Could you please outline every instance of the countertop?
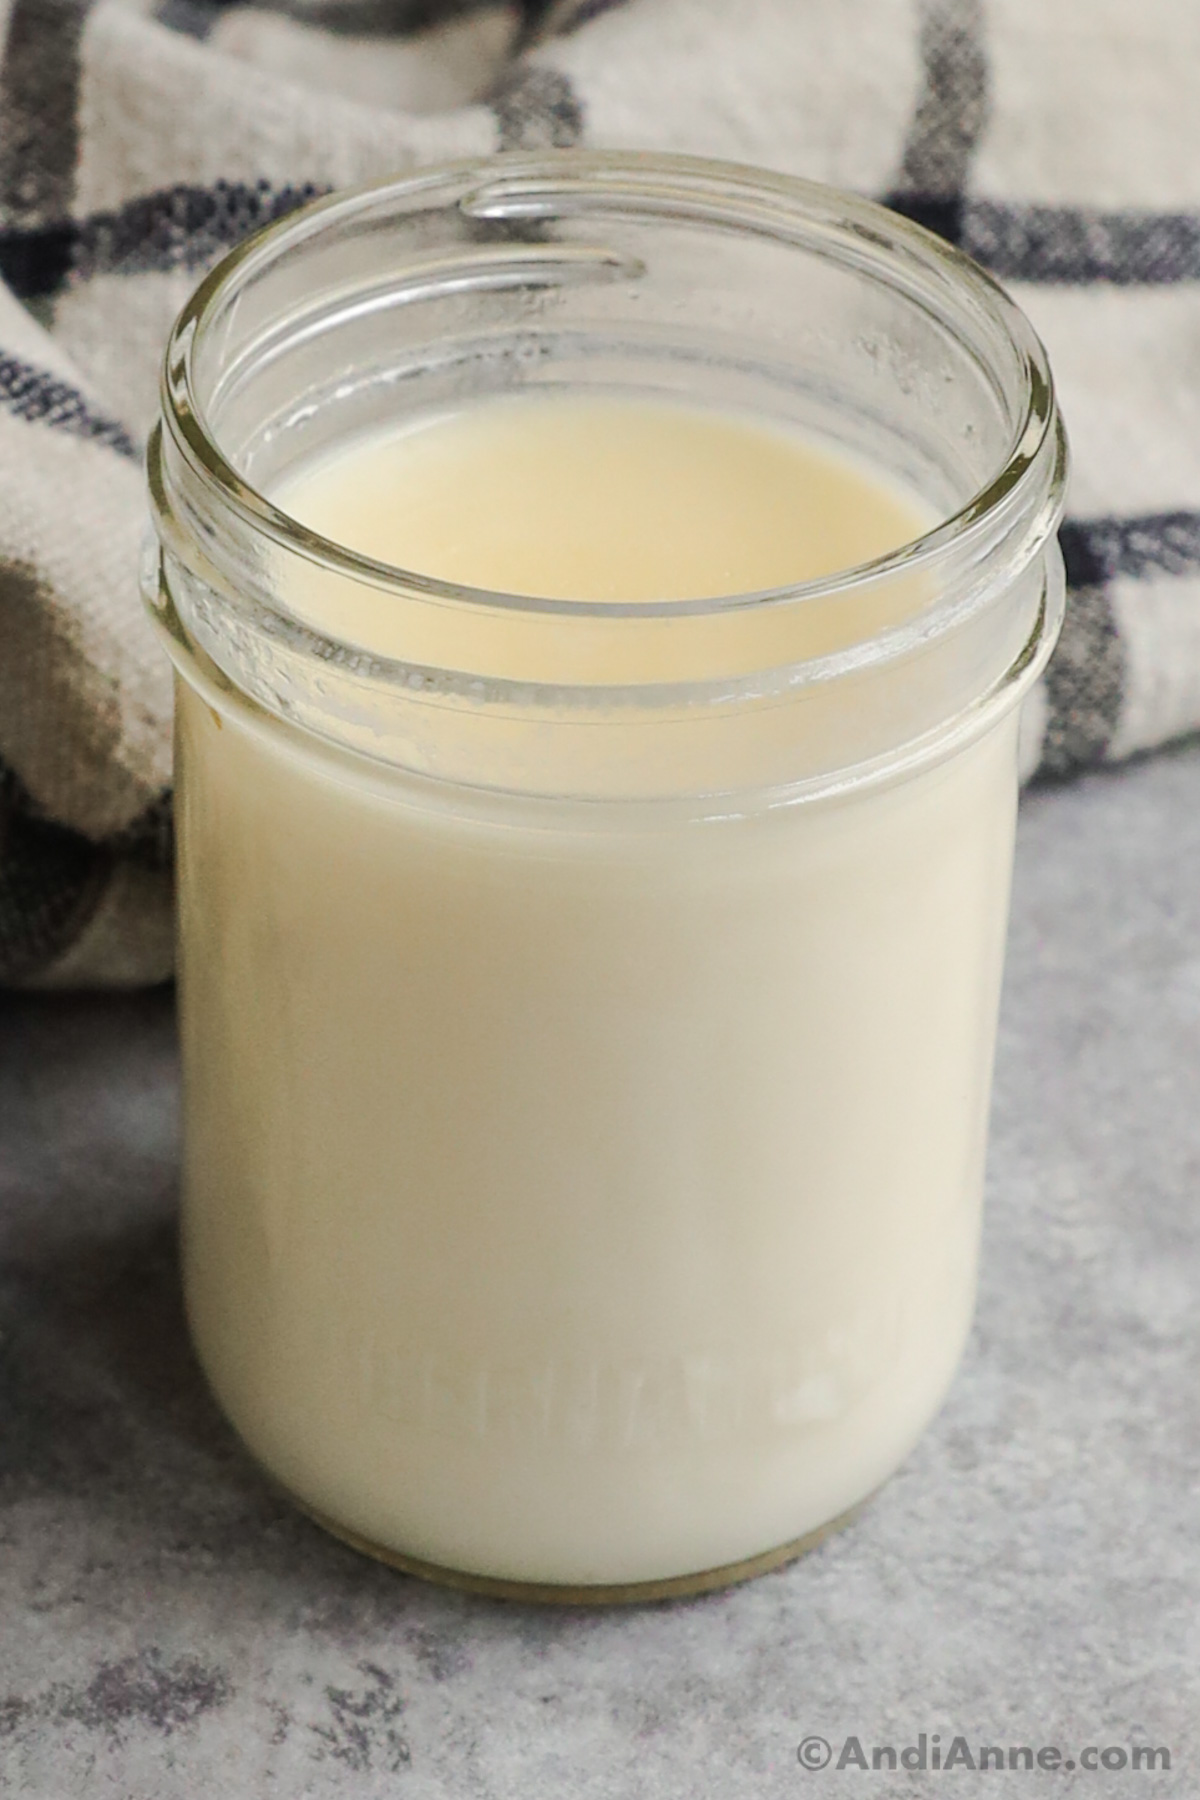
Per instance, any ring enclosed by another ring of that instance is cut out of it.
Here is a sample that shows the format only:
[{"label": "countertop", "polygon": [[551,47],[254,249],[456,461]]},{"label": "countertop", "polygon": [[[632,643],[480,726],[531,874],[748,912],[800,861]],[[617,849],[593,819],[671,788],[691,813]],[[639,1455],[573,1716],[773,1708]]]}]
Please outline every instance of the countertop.
[{"label": "countertop", "polygon": [[[177,1081],[170,996],[0,998],[0,1791],[36,1800],[335,1795],[504,1800],[773,1800],[783,1796],[1198,1795],[1200,1776],[1200,748],[1025,797],[994,1109],[981,1300],[968,1357],[944,1411],[917,1451],[853,1526],[793,1567],[717,1597],[623,1612],[538,1611],[441,1592],[362,1560],[289,1510],[247,1465],[205,1394],[185,1341],[175,1268]],[[973,1761],[983,1745],[1057,1752],[1067,1768],[973,1772],[959,1750],[953,1769],[863,1771],[876,1748],[921,1752],[929,1764],[960,1735]],[[1170,1771],[1114,1766],[1134,1748],[1170,1750]],[[805,1769],[797,1746],[816,1737],[829,1743],[831,1767]],[[1108,1753],[1109,1768],[1079,1767],[1088,1746]]]}]

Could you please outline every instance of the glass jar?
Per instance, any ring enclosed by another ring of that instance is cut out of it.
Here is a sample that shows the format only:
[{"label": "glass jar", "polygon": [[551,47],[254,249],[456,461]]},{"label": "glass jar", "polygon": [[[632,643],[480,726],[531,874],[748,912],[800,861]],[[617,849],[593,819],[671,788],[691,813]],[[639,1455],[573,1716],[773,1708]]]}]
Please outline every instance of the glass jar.
[{"label": "glass jar", "polygon": [[[989,278],[943,243],[874,205],[793,179],[686,158],[566,153],[442,167],[318,203],[243,244],[204,281],[175,326],[148,464],[158,538],[145,589],[178,673],[179,970],[185,1099],[184,1264],[190,1329],[219,1403],[263,1467],[329,1529],[405,1569],[502,1594],[581,1600],[691,1592],[783,1562],[864,1500],[904,1458],[943,1400],[969,1329],[1016,800],[1018,709],[1058,633],[1065,445],[1043,350],[1021,314]],[[373,562],[302,527],[268,499],[288,472],[387,419],[534,388],[680,397],[798,427],[893,476],[936,508],[936,529],[874,562],[790,589],[690,603],[561,603],[467,589]],[[313,571],[387,593],[421,652],[400,658],[310,627],[288,602]],[[631,670],[621,684],[588,680],[596,645]]]}]

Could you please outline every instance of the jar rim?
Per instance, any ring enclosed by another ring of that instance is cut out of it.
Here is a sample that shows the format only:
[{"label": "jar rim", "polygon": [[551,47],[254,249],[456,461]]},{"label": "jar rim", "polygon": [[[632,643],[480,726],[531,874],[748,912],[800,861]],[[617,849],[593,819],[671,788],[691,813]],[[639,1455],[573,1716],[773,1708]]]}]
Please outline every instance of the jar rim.
[{"label": "jar rim", "polygon": [[[915,223],[875,202],[795,176],[700,157],[623,151],[558,150],[446,162],[392,179],[361,184],[308,203],[250,236],[221,259],[195,289],[173,324],[161,373],[162,419],[150,443],[151,484],[161,502],[162,428],[196,480],[244,525],[292,554],[385,593],[470,605],[502,613],[564,614],[576,619],[676,619],[827,599],[888,579],[933,569],[951,555],[967,555],[1027,487],[1053,433],[1062,436],[1047,353],[1026,317],[998,284],[965,254]],[[1015,349],[1023,386],[1007,451],[994,475],[951,514],[911,541],[872,558],[808,580],[757,590],[679,600],[620,601],[567,599],[478,588],[381,561],[325,536],[288,514],[242,475],[223,451],[195,381],[194,353],[206,326],[234,288],[306,241],[373,211],[385,214],[458,191],[458,206],[474,219],[534,219],[551,215],[564,200],[618,203],[664,219],[729,226],[810,248],[819,243],[842,260],[886,273],[919,304],[921,281],[963,287]],[[1057,523],[1059,506],[1039,510],[1028,555],[1034,554]],[[887,635],[928,634],[928,616]],[[322,630],[330,651],[357,648]],[[285,630],[296,622],[290,611],[270,606]],[[1054,461],[1062,469],[1061,442]]]}]

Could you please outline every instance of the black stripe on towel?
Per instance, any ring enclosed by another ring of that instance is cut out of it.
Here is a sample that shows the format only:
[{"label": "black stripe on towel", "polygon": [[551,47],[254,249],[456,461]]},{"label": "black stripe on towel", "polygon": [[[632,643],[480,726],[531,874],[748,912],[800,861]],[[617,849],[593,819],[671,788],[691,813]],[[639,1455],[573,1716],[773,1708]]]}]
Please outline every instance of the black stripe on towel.
[{"label": "black stripe on towel", "polygon": [[0,73],[0,208],[12,222],[33,225],[67,216],[71,209],[79,151],[78,93],[80,78],[80,43],[91,0],[12,0]]},{"label": "black stripe on towel", "polygon": [[973,199],[964,209],[960,246],[1002,279],[1078,285],[1098,282],[1155,285],[1200,279],[1200,217],[1186,213],[1158,213],[1128,210],[1107,212],[1083,207],[1014,206]]},{"label": "black stripe on towel", "polygon": [[117,209],[49,227],[0,230],[0,276],[21,299],[43,298],[58,291],[71,278],[85,280],[96,275],[200,268],[253,231],[280,218],[325,191],[311,183],[277,188],[265,183],[218,182],[211,187],[180,185],[138,198]]},{"label": "black stripe on towel", "polygon": [[[199,268],[252,231],[283,216],[324,191],[311,183],[277,188],[268,183],[217,182],[213,187],[176,186],[77,221],[0,228],[0,278],[25,301],[54,295],[70,280],[101,274]],[[1097,283],[1161,285],[1200,278],[1200,213],[1104,212],[1080,208],[1029,207],[910,192],[890,195],[890,206],[955,243],[1003,279],[1078,285]],[[552,71],[530,70],[521,85],[500,95],[496,104],[507,145],[539,137],[542,144],[574,142],[583,117],[571,90]]]},{"label": "black stripe on towel", "polygon": [[78,226],[72,254],[72,273],[82,280],[98,274],[118,274],[198,268],[261,227],[284,216],[325,191],[312,184],[276,188],[266,181],[253,184],[221,181],[210,187],[180,185],[139,198],[114,211],[95,214]]},{"label": "black stripe on towel", "polygon": [[1077,286],[1098,284],[1159,286],[1200,279],[1200,214],[1135,210],[1106,211],[1084,207],[1027,206],[913,191],[891,193],[886,204],[958,246],[1002,280]]},{"label": "black stripe on towel", "polygon": [[922,0],[919,39],[923,81],[903,152],[896,192],[888,199],[898,210],[955,243],[961,235],[963,200],[971,160],[986,118],[988,74],[981,0]]},{"label": "black stripe on towel", "polygon": [[1062,776],[1104,759],[1121,715],[1127,674],[1127,652],[1116,625],[1110,584],[1117,578],[1148,579],[1158,576],[1177,577],[1200,572],[1200,512],[1173,511],[1126,518],[1104,517],[1065,520],[1060,535],[1070,588],[1063,632],[1045,674],[1048,714],[1040,772]]},{"label": "black stripe on towel", "polygon": [[1062,632],[1044,677],[1048,713],[1038,773],[1062,777],[1103,759],[1120,718],[1126,682],[1126,650],[1117,628],[1108,589],[1103,585],[1076,586],[1070,589]]},{"label": "black stripe on towel", "polygon": [[920,37],[923,83],[903,153],[900,188],[920,195],[950,197],[963,192],[973,152],[986,118],[988,77],[981,0],[926,0],[921,9]]},{"label": "black stripe on towel", "polygon": [[77,389],[46,371],[0,351],[0,407],[24,421],[45,424],[83,438],[103,443],[126,456],[137,457],[138,450],[134,440],[119,422],[95,410]]},{"label": "black stripe on towel", "polygon": [[1126,518],[1067,519],[1059,532],[1070,584],[1077,587],[1094,586],[1120,576],[1143,578],[1157,574],[1176,576],[1200,571],[1200,512],[1179,510]]},{"label": "black stripe on towel", "polygon": [[269,6],[262,0],[162,0],[155,15],[159,23],[198,39],[208,38],[223,13],[247,4],[288,18],[297,23],[338,36],[363,37],[396,37],[415,33],[494,4],[494,0],[274,0]]}]

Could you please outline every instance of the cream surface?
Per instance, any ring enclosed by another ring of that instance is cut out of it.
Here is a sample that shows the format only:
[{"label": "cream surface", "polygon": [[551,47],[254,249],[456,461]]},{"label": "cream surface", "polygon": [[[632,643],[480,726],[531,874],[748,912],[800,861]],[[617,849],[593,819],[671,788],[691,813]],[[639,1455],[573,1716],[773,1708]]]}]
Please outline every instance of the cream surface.
[{"label": "cream surface", "polygon": [[[533,395],[492,400],[385,435],[363,438],[293,476],[275,497],[285,510],[321,534],[390,566],[484,590],[584,603],[685,602],[778,589],[847,569],[912,540],[934,522],[929,508],[867,466],[784,428],[677,403],[596,395]],[[841,649],[916,610],[928,596],[917,580],[796,606],[745,605],[691,618],[684,632],[672,615],[638,622],[572,607],[558,614],[390,592],[319,568],[291,565],[285,578],[289,603],[308,623],[403,661],[525,681],[645,683],[728,677]]]},{"label": "cream surface", "polygon": [[[885,787],[796,806],[652,806],[519,800],[404,775],[294,735],[221,695],[181,685],[178,720],[182,1015],[187,1083],[185,1258],[192,1329],[217,1394],[254,1453],[307,1505],[377,1545],[460,1570],[539,1582],[604,1583],[662,1579],[746,1558],[812,1530],[864,1497],[897,1466],[942,1400],[969,1324],[1015,800],[1015,717],[948,761]],[[780,431],[660,403],[566,398],[491,403],[368,443],[301,474],[278,499],[299,518],[353,547],[428,573],[531,593],[629,599],[757,589],[860,561],[915,536],[925,518],[867,470]],[[408,632],[391,597],[340,581],[306,584],[296,608],[339,633]],[[438,628],[461,631],[467,667],[480,645],[469,611]],[[848,642],[868,627],[849,607],[840,618]]]},{"label": "cream surface", "polygon": [[333,540],[389,564],[470,587],[558,599],[635,602],[722,596],[777,588],[851,567],[912,540],[931,523],[927,508],[868,467],[782,426],[665,400],[546,393],[499,398],[421,421],[405,430],[361,439],[291,479],[275,497],[285,510]]}]

